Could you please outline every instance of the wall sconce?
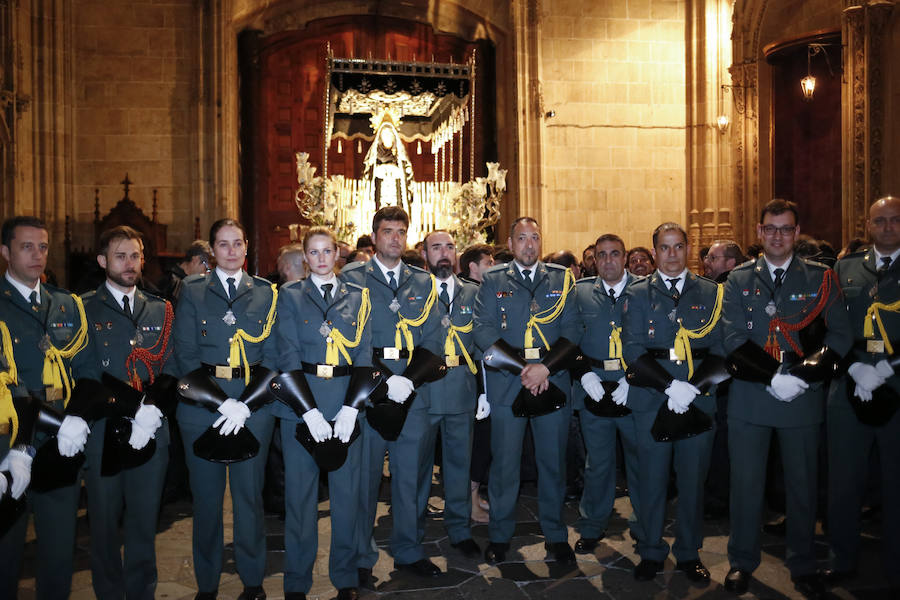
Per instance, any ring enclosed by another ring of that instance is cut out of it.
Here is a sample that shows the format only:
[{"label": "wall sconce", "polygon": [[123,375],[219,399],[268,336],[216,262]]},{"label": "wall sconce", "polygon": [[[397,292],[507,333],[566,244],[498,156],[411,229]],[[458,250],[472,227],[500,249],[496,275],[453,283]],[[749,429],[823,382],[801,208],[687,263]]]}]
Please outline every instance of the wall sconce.
[{"label": "wall sconce", "polygon": [[830,64],[830,60],[825,47],[830,44],[822,44],[815,43],[807,45],[807,76],[801,79],[800,83],[804,101],[811,101],[813,97],[816,85],[816,79],[811,74],[811,58],[817,54],[821,53],[824,55],[829,72],[833,76],[834,74]]},{"label": "wall sconce", "polygon": [[745,98],[744,91],[747,90],[754,89],[756,86],[748,85],[736,85],[722,84],[721,89],[723,93],[727,91],[732,91],[734,99],[735,110],[738,114],[743,115],[745,111]]},{"label": "wall sconce", "polygon": [[728,116],[724,114],[717,116],[716,125],[718,129],[721,134],[725,134],[730,124],[730,120]]}]

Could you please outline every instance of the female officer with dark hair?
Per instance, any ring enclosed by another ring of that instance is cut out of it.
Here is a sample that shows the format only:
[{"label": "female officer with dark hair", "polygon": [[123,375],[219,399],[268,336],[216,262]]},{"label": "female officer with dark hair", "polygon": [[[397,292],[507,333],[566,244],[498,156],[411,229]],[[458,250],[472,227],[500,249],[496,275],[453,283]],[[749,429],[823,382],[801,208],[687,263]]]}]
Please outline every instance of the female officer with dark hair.
[{"label": "female officer with dark hair", "polygon": [[368,323],[370,309],[368,290],[342,280],[333,272],[338,252],[334,234],[326,228],[313,227],[305,235],[302,246],[311,275],[306,280],[293,282],[282,287],[278,301],[279,321],[276,327],[280,369],[296,378],[305,379],[311,392],[306,398],[294,400],[292,409],[280,403],[273,406],[273,412],[282,420],[280,428],[285,464],[290,466],[285,473],[285,537],[284,592],[287,600],[304,598],[312,583],[312,571],[318,548],[317,536],[319,463],[295,438],[295,432],[306,433],[298,425],[301,419],[318,446],[332,438],[349,445],[343,465],[328,473],[332,536],[328,573],[340,599],[356,598],[358,584],[355,533],[360,479],[361,442],[350,440],[357,423],[361,399],[356,383],[365,381],[360,375],[371,363],[371,340]]},{"label": "female officer with dark hair", "polygon": [[[248,244],[243,226],[235,220],[222,219],[212,225],[209,240],[217,265],[210,274],[190,276],[184,280],[174,323],[175,359],[181,376],[198,370],[207,373],[228,397],[216,411],[182,402],[177,409],[177,420],[182,432],[193,500],[193,560],[199,590],[197,600],[216,598],[223,561],[223,500],[227,471],[234,511],[234,551],[237,570],[244,587],[240,599],[264,599],[263,585],[266,554],[264,514],[262,495],[265,462],[274,422],[268,406],[252,412],[248,405],[237,400],[259,372],[258,366],[275,368],[277,356],[273,337],[269,336],[275,317],[276,292],[274,286],[264,279],[251,276],[243,270]],[[223,444],[233,443],[239,430],[245,426],[259,442],[259,451],[251,458],[229,464],[204,459],[195,455],[194,444],[211,426],[217,429]]]}]

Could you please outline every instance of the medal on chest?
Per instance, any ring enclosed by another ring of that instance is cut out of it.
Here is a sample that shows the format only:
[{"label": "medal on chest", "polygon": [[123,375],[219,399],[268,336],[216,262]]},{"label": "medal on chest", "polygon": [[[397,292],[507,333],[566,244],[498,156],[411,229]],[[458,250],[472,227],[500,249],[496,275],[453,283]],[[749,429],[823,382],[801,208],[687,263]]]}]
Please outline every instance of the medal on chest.
[{"label": "medal on chest", "polygon": [[444,329],[449,328],[451,324],[451,320],[450,319],[449,314],[444,314],[441,320],[441,324]]},{"label": "medal on chest", "polygon": [[318,331],[322,336],[324,338],[328,339],[330,335],[331,328],[326,321],[323,321]]},{"label": "medal on chest", "polygon": [[230,326],[234,326],[237,320],[232,310],[229,308],[228,310],[222,318],[224,323]]},{"label": "medal on chest", "polygon": [[668,320],[673,323],[675,322],[676,318],[676,308],[673,308],[667,315]]},{"label": "medal on chest", "polygon": [[530,310],[532,314],[536,314],[540,311],[540,307],[535,299],[532,299],[530,305]]},{"label": "medal on chest", "polygon": [[38,347],[40,351],[46,354],[52,346],[51,340],[49,334],[44,334],[41,338],[38,343]]},{"label": "medal on chest", "polygon": [[394,297],[388,307],[392,312],[397,313],[400,307],[400,303],[398,301],[396,297]]},{"label": "medal on chest", "polygon": [[773,317],[776,314],[777,310],[774,300],[770,300],[764,309],[766,313],[769,317]]},{"label": "medal on chest", "polygon": [[134,335],[130,342],[132,346],[139,347],[143,342],[144,338],[142,333],[138,330],[136,330]]}]

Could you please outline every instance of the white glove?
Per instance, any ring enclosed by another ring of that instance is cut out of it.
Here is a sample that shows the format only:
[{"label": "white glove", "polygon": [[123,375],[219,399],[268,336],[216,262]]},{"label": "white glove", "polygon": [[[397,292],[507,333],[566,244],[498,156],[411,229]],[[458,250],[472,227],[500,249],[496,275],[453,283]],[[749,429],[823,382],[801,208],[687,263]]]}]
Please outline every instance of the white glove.
[{"label": "white glove", "polygon": [[336,437],[343,443],[347,443],[350,439],[356,423],[358,413],[358,409],[344,405],[337,414],[333,429],[334,437]]},{"label": "white glove", "polygon": [[486,397],[486,394],[483,393],[478,396],[477,401],[477,408],[475,416],[475,420],[482,420],[486,418],[490,415],[491,410],[491,406]]},{"label": "white glove", "polygon": [[57,435],[57,444],[59,453],[63,456],[68,457],[72,457],[83,451],[90,429],[83,418],[76,416],[68,415],[64,419],[59,428]]},{"label": "white glove", "polygon": [[857,388],[862,388],[870,392],[884,383],[885,378],[880,375],[876,367],[862,362],[854,362],[848,369],[848,373],[853,379],[857,385]]},{"label": "white glove", "polygon": [[882,359],[877,363],[875,364],[875,368],[879,375],[886,380],[888,378],[895,374],[894,369],[886,359]]},{"label": "white glove", "polygon": [[626,405],[629,388],[630,387],[625,377],[624,376],[618,380],[618,386],[611,394],[613,401],[620,406]]},{"label": "white glove", "polygon": [[873,396],[873,391],[865,388],[856,383],[854,394],[856,396],[863,402],[867,402],[871,400]]},{"label": "white glove", "polygon": [[136,420],[132,420],[132,431],[129,440],[129,445],[136,450],[142,450],[148,443],[151,438],[155,437],[155,431],[149,431],[145,429]]},{"label": "white glove", "polygon": [[233,398],[229,398],[221,404],[217,410],[222,414],[213,424],[214,429],[222,425],[219,430],[220,435],[227,436],[238,432],[244,425],[251,413],[247,405]]},{"label": "white glove", "polygon": [[585,391],[595,402],[599,402],[603,397],[605,392],[601,380],[597,374],[591,371],[587,371],[580,379],[581,384]]},{"label": "white glove", "polygon": [[313,438],[317,442],[321,442],[328,439],[332,436],[332,430],[331,426],[325,419],[319,409],[314,408],[301,415],[305,423],[306,423]]},{"label": "white glove", "polygon": [[785,402],[789,402],[801,394],[809,387],[809,384],[797,377],[789,374],[776,373],[773,377],[767,389],[771,394],[780,400]]},{"label": "white glove", "polygon": [[152,438],[155,438],[156,430],[162,425],[162,413],[155,405],[145,405],[141,404],[134,417],[134,422],[147,432],[150,433]]},{"label": "white glove", "polygon": [[677,414],[682,414],[686,412],[689,406],[694,399],[700,392],[695,386],[686,381],[678,380],[673,380],[665,391],[668,398],[667,407]]},{"label": "white glove", "polygon": [[411,395],[414,390],[413,382],[404,376],[393,375],[386,380],[388,387],[388,398],[397,403],[402,403]]},{"label": "white glove", "polygon": [[8,462],[5,458],[0,464],[0,499],[5,494],[8,487],[7,477],[1,472],[8,470]]},{"label": "white glove", "polygon": [[17,449],[10,449],[6,458],[12,479],[12,483],[10,491],[12,498],[16,499],[20,498],[27,488],[31,479],[31,470],[33,458],[25,452]]}]

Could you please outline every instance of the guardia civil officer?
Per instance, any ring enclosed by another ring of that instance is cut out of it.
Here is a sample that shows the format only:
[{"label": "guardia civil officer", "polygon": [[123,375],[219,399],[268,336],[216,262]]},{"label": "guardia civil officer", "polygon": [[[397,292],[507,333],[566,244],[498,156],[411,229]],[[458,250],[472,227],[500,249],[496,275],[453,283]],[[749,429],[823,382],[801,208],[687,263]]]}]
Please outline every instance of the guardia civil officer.
[{"label": "guardia civil officer", "polygon": [[[262,491],[265,461],[274,423],[268,405],[252,413],[247,405],[237,400],[257,372],[256,367],[277,368],[277,348],[270,334],[275,317],[276,291],[268,281],[250,275],[243,270],[248,244],[243,226],[233,219],[220,219],[211,226],[209,240],[217,265],[214,271],[205,275],[193,275],[184,280],[178,303],[174,328],[175,359],[180,376],[203,368],[229,397],[216,412],[181,402],[175,414],[182,433],[193,498],[193,558],[200,599],[216,598],[223,561],[224,542],[223,535],[222,506],[227,473],[234,511],[234,551],[237,570],[244,587],[240,599],[265,599],[262,583],[265,573],[266,545]],[[258,441],[260,449],[254,457],[228,465],[195,456],[193,444],[210,426],[214,426],[226,437],[245,426]]]},{"label": "guardia civil officer", "polygon": [[[285,463],[285,541],[284,587],[286,600],[302,600],[312,586],[312,572],[318,549],[318,496],[319,468],[313,457],[294,436],[301,416],[317,442],[336,437],[346,444],[357,425],[359,410],[348,402],[352,369],[371,366],[371,336],[369,330],[369,303],[367,290],[334,275],[334,268],[338,253],[335,235],[323,226],[308,229],[303,239],[303,252],[311,274],[307,279],[284,284],[279,293],[277,331],[280,369],[284,371],[302,369],[316,404],[300,415],[280,403],[273,405],[273,413],[281,419],[280,427]],[[349,444],[343,465],[328,473],[331,523],[329,574],[340,600],[357,598],[357,520],[359,513],[361,440],[357,439]]]},{"label": "guardia civil officer", "polygon": [[[625,271],[625,248],[623,240],[615,234],[603,234],[590,249],[591,266],[599,275],[577,280],[575,302],[583,331],[579,345],[587,363],[573,383],[574,409],[580,411],[581,428],[587,451],[583,493],[580,504],[581,517],[576,525],[581,537],[575,544],[575,553],[592,554],[606,530],[615,500],[617,432],[622,442],[630,500],[635,514],[639,513],[640,496],[637,481],[637,450],[634,414],[626,407],[628,387],[621,358],[622,298],[626,285],[634,278]],[[642,538],[637,519],[631,518],[632,537],[637,540]]]},{"label": "guardia civil officer", "polygon": [[[689,382],[711,355],[722,356],[720,332],[716,327],[721,311],[721,297],[718,285],[691,272],[685,265],[690,249],[685,231],[678,223],[666,222],[657,227],[653,234],[653,256],[658,270],[626,287],[623,299],[623,359],[635,376],[629,389],[627,403],[634,415],[639,465],[638,484],[640,497],[637,516],[641,533],[635,547],[642,560],[633,571],[637,580],[652,580],[661,569],[671,547],[662,539],[670,470],[673,465],[677,480],[678,496],[673,552],[677,569],[693,582],[703,583],[709,581],[709,572],[701,561],[698,552],[703,543],[703,490],[709,463],[713,435],[711,415],[715,413],[715,398]],[[691,431],[691,437],[676,436],[661,438],[653,433],[662,406],[676,414],[698,411],[697,416],[708,421],[708,431]]]},{"label": "guardia civil officer", "polygon": [[[469,520],[471,513],[470,472],[474,419],[485,419],[490,413],[490,406],[479,384],[480,353],[474,344],[473,325],[474,301],[478,286],[454,275],[453,270],[456,257],[456,247],[453,238],[447,231],[431,231],[424,239],[423,255],[437,282],[441,337],[444,341],[442,353],[448,372],[445,377],[430,384],[429,430],[422,467],[425,471],[422,478],[430,475],[434,460],[435,437],[440,430],[442,464],[441,469],[445,497],[444,522],[452,546],[468,557],[478,557],[482,550],[472,538]],[[427,507],[428,494],[421,494],[419,507],[420,537],[424,532],[424,514]]]},{"label": "guardia civil officer", "polygon": [[797,206],[791,202],[775,198],[762,209],[757,230],[764,255],[731,271],[725,284],[723,319],[724,344],[735,376],[730,385],[728,409],[728,431],[731,466],[730,516],[731,524],[728,552],[731,568],[725,580],[725,588],[738,594],[746,591],[753,571],[760,563],[760,529],[767,457],[772,434],[778,436],[786,484],[787,554],[785,562],[798,589],[809,597],[824,597],[824,587],[817,573],[814,547],[818,434],[824,415],[824,381],[838,359],[849,350],[853,337],[834,272],[823,265],[793,255],[793,244],[799,232]]},{"label": "guardia civil officer", "polygon": [[429,395],[427,384],[414,391],[414,382],[403,375],[416,348],[423,348],[438,356],[442,353],[436,287],[432,276],[425,271],[402,263],[400,259],[405,249],[409,219],[402,207],[388,206],[378,210],[373,217],[372,238],[375,245],[375,255],[372,260],[348,264],[342,271],[342,279],[368,289],[372,305],[371,324],[373,364],[390,372],[388,398],[401,405],[415,392],[399,436],[389,442],[372,426],[369,408],[362,436],[364,445],[362,462],[358,565],[361,585],[372,586],[371,571],[378,558],[377,548],[372,537],[385,452],[389,454],[391,477],[391,506],[393,521],[390,544],[395,567],[430,578],[441,572],[425,555],[418,531],[417,499],[424,485],[430,487],[430,472],[426,483],[418,480],[428,424]]},{"label": "guardia civil officer", "polygon": [[[94,421],[85,452],[84,480],[87,488],[92,583],[97,599],[149,599],[154,597],[157,581],[155,538],[161,495],[168,459],[168,427],[159,408],[150,402],[139,406],[136,412],[129,414],[131,429],[127,447],[119,448],[107,417]],[[100,235],[97,259],[107,278],[97,289],[82,296],[89,327],[89,346],[83,353],[88,360],[78,360],[76,375],[100,380],[103,372],[141,391],[155,382],[171,353],[172,308],[168,302],[138,289],[135,283],[140,279],[143,261],[143,243],[139,232],[128,226],[117,226]],[[129,448],[138,451],[148,448],[153,451],[141,464],[114,472],[104,471],[104,455],[130,452]],[[118,532],[121,520],[123,533]]]},{"label": "guardia civil officer", "polygon": [[[504,562],[514,530],[523,436],[529,419],[534,434],[538,472],[539,517],[547,549],[557,562],[574,564],[575,556],[567,541],[568,534],[562,515],[565,487],[565,452],[571,409],[568,399],[571,385],[567,365],[580,333],[573,299],[575,280],[569,269],[538,261],[541,251],[541,232],[538,223],[531,217],[520,217],[512,224],[508,244],[515,258],[511,263],[494,266],[485,273],[476,297],[474,325],[476,343],[485,354],[485,360],[503,355],[513,367],[506,370],[488,370],[486,391],[491,407],[491,442],[492,460],[489,485],[490,519],[490,542],[485,551],[485,559],[490,563]],[[515,400],[527,406],[527,397],[519,395],[523,390],[536,398],[554,391],[561,393],[561,401],[541,406],[539,412],[524,411],[513,414]]]},{"label": "guardia civil officer", "polygon": [[832,557],[831,569],[826,572],[826,582],[835,586],[856,575],[860,548],[860,518],[869,472],[871,454],[876,446],[879,454],[882,507],[882,551],[885,573],[895,596],[900,596],[900,468],[900,412],[896,411],[900,382],[890,361],[900,343],[900,265],[900,198],[886,195],[870,207],[867,225],[874,246],[865,251],[852,254],[838,261],[835,267],[849,315],[854,342],[847,362],[851,362],[848,375],[833,382],[829,390],[826,419],[828,434],[828,490],[829,506],[828,533]]},{"label": "guardia civil officer", "polygon": [[[6,356],[7,368],[14,362],[18,385],[9,387],[13,398],[29,398],[62,411],[72,395],[71,361],[87,344],[87,328],[80,299],[64,290],[40,282],[47,263],[49,240],[46,226],[38,217],[20,216],[7,220],[2,227],[0,252],[9,266],[0,283],[0,321],[5,323],[11,335],[12,355]],[[28,491],[29,501],[32,510],[37,541],[36,564],[36,598],[56,599],[67,598],[70,594],[80,481],[74,480],[49,491]],[[63,421],[55,440],[45,433],[36,434],[33,440],[16,440],[6,459],[20,477],[12,483],[18,494],[26,487],[35,450],[46,444],[56,444],[60,456],[73,457],[83,451],[90,429],[84,418],[69,411]],[[0,542],[0,596],[14,598],[21,567],[28,513],[21,517]]]}]

